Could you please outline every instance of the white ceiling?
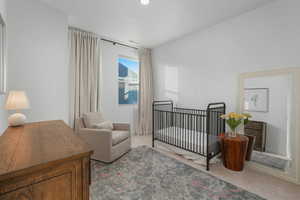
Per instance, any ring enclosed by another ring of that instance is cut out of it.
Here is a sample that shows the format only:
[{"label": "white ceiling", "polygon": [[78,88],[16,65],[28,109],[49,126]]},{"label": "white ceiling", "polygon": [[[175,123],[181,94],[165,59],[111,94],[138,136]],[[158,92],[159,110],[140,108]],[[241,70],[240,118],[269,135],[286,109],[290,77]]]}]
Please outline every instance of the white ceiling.
[{"label": "white ceiling", "polygon": [[141,5],[138,0],[41,0],[62,11],[69,16],[69,23],[73,26],[95,32],[104,37],[127,43],[132,40],[138,42],[141,46],[150,47],[154,47],[193,32],[220,22],[224,20],[264,5],[274,0],[151,0],[150,5],[146,6]]}]

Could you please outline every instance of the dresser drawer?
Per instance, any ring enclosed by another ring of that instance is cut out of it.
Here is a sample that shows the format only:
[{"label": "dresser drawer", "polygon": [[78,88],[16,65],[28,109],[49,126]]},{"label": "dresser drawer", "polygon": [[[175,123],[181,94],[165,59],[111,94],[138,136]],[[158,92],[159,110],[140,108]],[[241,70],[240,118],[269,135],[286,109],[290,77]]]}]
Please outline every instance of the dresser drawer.
[{"label": "dresser drawer", "polygon": [[27,187],[16,190],[17,191],[10,192],[0,197],[1,200],[55,200],[72,200],[72,173],[68,173],[63,175],[56,177],[31,185]]},{"label": "dresser drawer", "polygon": [[39,170],[33,174],[29,174],[21,176],[13,177],[8,177],[6,180],[0,181],[0,199],[1,200],[1,195],[4,193],[9,193],[7,192],[18,190],[19,188],[23,188],[29,185],[31,185],[48,180],[54,177],[58,177],[62,176],[66,174],[72,174],[77,179],[80,177],[76,177],[76,173],[82,171],[82,161],[78,160],[74,161],[72,161],[52,167]]},{"label": "dresser drawer", "polygon": [[12,192],[6,193],[8,194],[0,195],[0,199],[3,200],[33,200],[33,187],[31,186],[27,186],[29,187],[22,188]]}]

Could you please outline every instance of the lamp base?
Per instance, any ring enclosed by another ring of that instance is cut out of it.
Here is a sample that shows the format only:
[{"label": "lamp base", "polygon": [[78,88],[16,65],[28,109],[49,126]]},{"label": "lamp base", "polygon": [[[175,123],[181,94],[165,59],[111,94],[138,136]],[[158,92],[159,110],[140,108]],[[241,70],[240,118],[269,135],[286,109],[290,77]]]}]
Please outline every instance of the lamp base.
[{"label": "lamp base", "polygon": [[24,114],[20,113],[17,113],[10,115],[8,119],[9,126],[16,127],[16,126],[20,126],[24,125],[26,120],[26,116]]}]

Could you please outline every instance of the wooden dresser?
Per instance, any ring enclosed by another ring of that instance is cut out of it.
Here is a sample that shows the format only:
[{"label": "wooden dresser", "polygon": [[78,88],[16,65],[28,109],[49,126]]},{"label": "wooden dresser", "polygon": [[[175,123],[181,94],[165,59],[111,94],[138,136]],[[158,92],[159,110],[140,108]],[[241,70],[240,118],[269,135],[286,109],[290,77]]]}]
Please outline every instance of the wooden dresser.
[{"label": "wooden dresser", "polygon": [[92,152],[85,142],[84,142],[74,134],[73,130],[62,121],[47,121],[45,122],[30,123],[20,127],[13,128],[9,127],[0,138],[0,200],[89,200],[90,171],[90,157]]},{"label": "wooden dresser", "polygon": [[267,125],[265,122],[255,121],[249,121],[249,122],[245,127],[245,133],[246,135],[255,136],[255,140],[254,149],[258,151],[265,152],[266,140],[267,129]]}]

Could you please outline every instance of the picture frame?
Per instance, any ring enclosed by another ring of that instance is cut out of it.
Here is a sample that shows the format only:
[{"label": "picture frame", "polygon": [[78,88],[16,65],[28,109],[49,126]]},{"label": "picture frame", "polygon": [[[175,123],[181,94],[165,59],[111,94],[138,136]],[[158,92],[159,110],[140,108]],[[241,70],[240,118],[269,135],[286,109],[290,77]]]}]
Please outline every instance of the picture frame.
[{"label": "picture frame", "polygon": [[6,25],[4,20],[1,14],[0,15],[0,94],[5,94],[6,92],[6,84],[7,80],[6,69]]},{"label": "picture frame", "polygon": [[244,91],[244,110],[250,112],[269,112],[269,88],[245,88]]}]

